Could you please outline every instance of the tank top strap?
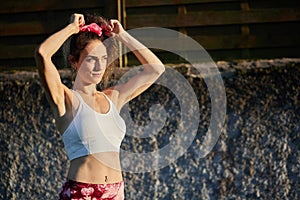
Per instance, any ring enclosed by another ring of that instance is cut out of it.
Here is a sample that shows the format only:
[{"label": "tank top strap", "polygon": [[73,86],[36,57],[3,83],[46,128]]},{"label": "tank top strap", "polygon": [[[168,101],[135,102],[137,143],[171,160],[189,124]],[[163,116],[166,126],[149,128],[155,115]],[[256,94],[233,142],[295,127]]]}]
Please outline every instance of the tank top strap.
[{"label": "tank top strap", "polygon": [[105,98],[110,102],[108,103],[112,103],[111,99],[103,92],[98,91],[100,92],[99,93],[103,94]]},{"label": "tank top strap", "polygon": [[[83,99],[79,93],[74,90],[70,90],[73,92],[80,102],[80,104],[85,104],[84,100]],[[109,103],[109,105],[115,108],[116,110],[116,106],[107,95],[103,92],[97,91],[102,94],[103,94],[105,98],[106,98]]]},{"label": "tank top strap", "polygon": [[82,103],[84,102],[80,94],[74,90],[71,90],[76,97],[77,97],[81,104]]},{"label": "tank top strap", "polygon": [[100,92],[98,93],[102,93],[108,101],[112,107],[113,106],[116,110],[116,106],[108,96],[103,92],[98,91]]}]

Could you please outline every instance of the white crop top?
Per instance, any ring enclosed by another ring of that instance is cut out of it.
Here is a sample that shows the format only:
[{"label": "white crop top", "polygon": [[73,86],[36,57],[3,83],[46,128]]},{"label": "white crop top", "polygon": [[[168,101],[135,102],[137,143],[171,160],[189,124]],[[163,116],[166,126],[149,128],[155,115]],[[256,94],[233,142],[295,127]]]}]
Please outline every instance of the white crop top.
[{"label": "white crop top", "polygon": [[74,160],[73,159],[91,154],[103,152],[119,152],[120,146],[123,138],[124,138],[126,130],[126,126],[124,121],[119,114],[115,106],[107,96],[103,93],[109,103],[110,107],[108,112],[104,114],[99,113],[94,110],[88,105],[84,101],[80,95],[75,91],[72,90],[74,94],[78,97],[80,103],[76,114],[72,121],[68,127],[63,134],[62,138],[66,152],[68,156],[69,160]]}]

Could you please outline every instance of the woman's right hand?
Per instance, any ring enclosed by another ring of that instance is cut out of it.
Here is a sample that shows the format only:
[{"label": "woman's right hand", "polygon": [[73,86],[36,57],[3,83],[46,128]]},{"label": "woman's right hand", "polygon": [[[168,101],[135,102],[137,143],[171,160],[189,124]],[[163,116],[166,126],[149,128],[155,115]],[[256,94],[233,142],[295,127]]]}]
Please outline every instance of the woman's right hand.
[{"label": "woman's right hand", "polygon": [[70,24],[72,24],[75,28],[75,34],[79,32],[80,31],[80,27],[84,26],[85,22],[84,17],[84,15],[75,13],[73,14],[72,15],[70,19]]}]

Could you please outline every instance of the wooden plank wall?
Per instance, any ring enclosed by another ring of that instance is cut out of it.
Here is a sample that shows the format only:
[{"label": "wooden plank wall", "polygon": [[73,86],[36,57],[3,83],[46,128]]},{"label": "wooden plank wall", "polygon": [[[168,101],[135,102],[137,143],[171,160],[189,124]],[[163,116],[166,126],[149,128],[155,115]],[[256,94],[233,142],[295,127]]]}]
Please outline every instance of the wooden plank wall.
[{"label": "wooden plank wall", "polygon": [[[52,33],[62,28],[67,24],[72,13],[97,13],[109,18],[117,18],[117,1],[105,0],[100,1],[98,0],[48,0],[10,0],[1,2],[0,13],[0,70],[3,69],[17,68],[18,69],[36,66],[33,56],[35,48],[47,37]],[[61,50],[55,55],[54,60],[61,65],[64,65]]]},{"label": "wooden plank wall", "polygon": [[[66,25],[71,14],[75,12],[95,12],[100,13],[109,18],[115,18],[120,17],[120,9],[124,20],[123,23],[127,29],[151,26],[170,28],[184,33],[198,41],[210,54],[216,60],[222,59],[226,60],[246,58],[267,58],[300,57],[300,0],[294,0],[277,1],[269,0],[154,0],[67,0],[63,1],[57,0],[10,0],[1,2],[0,13],[0,69],[13,67],[17,68],[34,66],[33,52],[37,45],[43,41],[50,34],[60,29]],[[182,62],[182,59],[164,52],[159,52],[159,56],[167,63]],[[61,54],[58,53],[54,60],[61,61]],[[128,55],[129,61],[137,62]]]},{"label": "wooden plank wall", "polygon": [[[124,8],[126,24],[126,28],[130,29],[149,26],[170,28],[181,32],[193,38],[206,49],[215,60],[219,60],[269,58],[294,57],[300,57],[300,0],[294,0],[277,1],[269,0],[168,0],[126,0]],[[165,59],[165,62],[182,62],[182,59],[161,51],[161,59]],[[129,56],[129,62],[135,63],[135,60]]]}]

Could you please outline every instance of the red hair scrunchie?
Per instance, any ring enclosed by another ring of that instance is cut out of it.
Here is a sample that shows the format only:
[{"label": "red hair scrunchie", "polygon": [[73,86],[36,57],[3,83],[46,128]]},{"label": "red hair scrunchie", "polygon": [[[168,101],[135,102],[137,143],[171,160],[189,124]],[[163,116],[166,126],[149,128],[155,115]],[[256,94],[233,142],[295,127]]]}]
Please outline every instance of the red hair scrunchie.
[{"label": "red hair scrunchie", "polygon": [[95,23],[90,23],[92,24],[86,25],[80,28],[80,32],[91,32],[95,33],[100,37],[102,34],[102,29],[99,25]]}]

